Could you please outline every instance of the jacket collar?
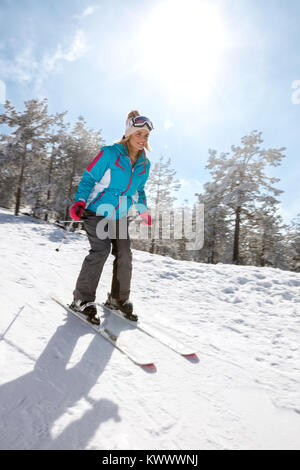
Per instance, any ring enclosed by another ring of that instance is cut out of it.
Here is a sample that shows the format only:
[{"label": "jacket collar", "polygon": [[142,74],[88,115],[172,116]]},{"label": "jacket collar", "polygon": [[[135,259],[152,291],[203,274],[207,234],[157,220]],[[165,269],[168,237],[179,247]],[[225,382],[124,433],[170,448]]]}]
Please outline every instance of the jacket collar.
[{"label": "jacket collar", "polygon": [[[128,148],[126,144],[116,144],[121,153],[125,156],[129,158],[130,158],[129,155]],[[142,163],[142,162],[146,164],[146,160],[147,161],[145,149],[142,151],[142,155],[137,159],[136,165],[138,163]]]}]

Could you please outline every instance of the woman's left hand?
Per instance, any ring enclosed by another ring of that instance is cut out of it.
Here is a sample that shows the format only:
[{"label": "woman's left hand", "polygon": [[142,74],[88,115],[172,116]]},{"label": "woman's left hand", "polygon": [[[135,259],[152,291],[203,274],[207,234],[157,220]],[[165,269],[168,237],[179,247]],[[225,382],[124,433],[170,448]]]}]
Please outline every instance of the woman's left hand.
[{"label": "woman's left hand", "polygon": [[140,214],[141,219],[142,217],[142,222],[140,222],[144,225],[152,226],[150,225],[152,225],[152,221],[151,216],[148,211],[144,211],[144,212]]}]

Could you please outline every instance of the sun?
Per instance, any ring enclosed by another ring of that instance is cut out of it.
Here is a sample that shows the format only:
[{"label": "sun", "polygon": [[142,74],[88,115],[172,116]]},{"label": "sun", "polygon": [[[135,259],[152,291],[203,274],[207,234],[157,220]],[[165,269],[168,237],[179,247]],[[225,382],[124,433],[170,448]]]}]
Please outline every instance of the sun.
[{"label": "sun", "polygon": [[145,73],[170,92],[187,97],[198,98],[207,94],[210,90],[218,69],[219,60],[226,43],[226,35],[220,12],[210,3],[199,0],[167,0],[156,7],[143,23],[139,35],[139,40],[143,61]]}]

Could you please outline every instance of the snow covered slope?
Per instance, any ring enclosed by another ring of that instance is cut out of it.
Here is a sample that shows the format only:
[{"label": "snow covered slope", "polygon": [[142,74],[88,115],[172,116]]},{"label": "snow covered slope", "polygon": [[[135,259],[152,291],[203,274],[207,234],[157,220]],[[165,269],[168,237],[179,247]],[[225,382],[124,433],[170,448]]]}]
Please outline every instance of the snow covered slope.
[{"label": "snow covered slope", "polygon": [[[131,298],[140,317],[152,325],[158,323],[175,337],[186,341],[198,350],[199,362],[188,361],[139,331],[133,335],[120,323],[119,330],[124,341],[155,359],[157,371],[150,373],[135,365],[87,326],[66,312],[51,300],[49,295],[52,291],[67,302],[71,300],[73,288],[83,259],[88,249],[87,238],[81,234],[72,234],[59,253],[54,251],[65,232],[57,227],[23,216],[17,218],[4,208],[0,212],[0,288],[1,300],[0,335],[0,449],[277,449],[300,448],[300,275],[275,269],[224,265],[208,265],[175,260],[134,250],[134,267]],[[98,300],[103,301],[110,289],[112,262],[111,256],[105,267],[98,291]]]}]

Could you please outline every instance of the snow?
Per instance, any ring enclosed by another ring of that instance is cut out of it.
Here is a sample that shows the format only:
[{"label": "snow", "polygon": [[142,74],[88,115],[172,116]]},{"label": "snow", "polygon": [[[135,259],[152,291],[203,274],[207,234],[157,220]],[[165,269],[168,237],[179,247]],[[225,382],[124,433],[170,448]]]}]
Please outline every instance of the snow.
[{"label": "snow", "polygon": [[[120,332],[120,341],[155,361],[157,371],[149,372],[136,365],[88,327],[51,300],[50,296],[53,292],[65,302],[69,302],[82,261],[88,249],[88,242],[84,234],[70,234],[60,252],[54,251],[65,232],[53,225],[24,216],[15,217],[10,210],[0,209],[1,305],[0,334],[0,449],[101,449],[110,450],[133,449],[300,449],[300,359],[299,355],[300,305],[300,275],[292,272],[251,266],[209,265],[177,260],[134,250],[134,267],[131,298],[140,317],[154,328],[158,327],[197,350],[199,361],[189,361],[139,331],[133,331],[120,319],[110,319],[110,327]],[[98,302],[104,301],[110,288],[113,257],[109,256],[98,289]]]}]

